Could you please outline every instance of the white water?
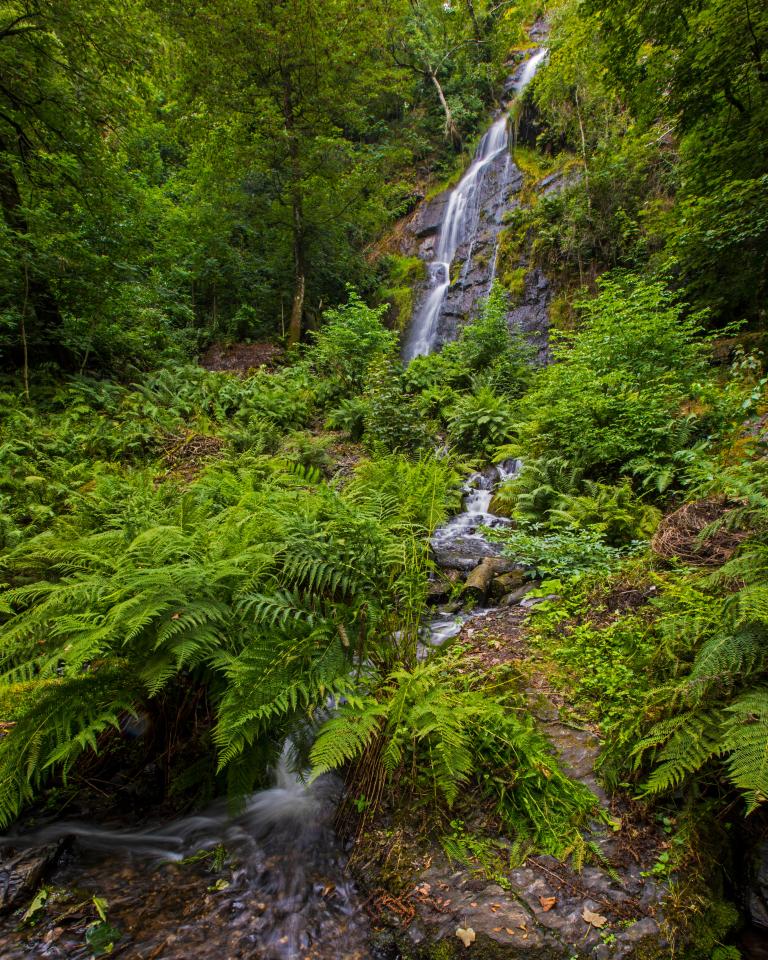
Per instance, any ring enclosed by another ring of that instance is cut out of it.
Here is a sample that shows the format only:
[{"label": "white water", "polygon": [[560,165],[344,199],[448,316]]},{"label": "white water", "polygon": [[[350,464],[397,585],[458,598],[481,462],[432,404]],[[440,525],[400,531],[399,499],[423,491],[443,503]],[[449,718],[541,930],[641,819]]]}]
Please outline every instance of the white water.
[{"label": "white water", "polygon": [[[478,230],[482,187],[489,169],[495,160],[504,154],[509,165],[508,146],[508,118],[505,111],[483,135],[470,166],[450,194],[439,232],[433,260],[427,264],[429,287],[429,293],[414,317],[403,352],[403,359],[407,362],[417,356],[430,354],[434,348],[439,320],[445,299],[451,284],[451,268],[458,248],[463,243],[472,241]],[[548,53],[543,47],[525,62],[512,88],[515,96],[519,97]]]},{"label": "white water", "polygon": [[513,88],[517,96],[519,96],[535,75],[539,67],[548,54],[548,48],[541,48],[531,57],[524,63],[522,71]]},{"label": "white water", "polygon": [[492,472],[475,473],[469,477],[464,486],[463,510],[435,532],[432,538],[432,546],[438,558],[447,554],[452,555],[452,561],[446,565],[468,570],[475,566],[483,556],[491,556],[498,552],[496,546],[489,543],[480,531],[485,527],[498,527],[508,525],[510,521],[490,512],[490,505],[497,487],[518,473],[521,467],[521,461],[513,459],[497,465]]},{"label": "white water", "polygon": [[[341,784],[330,775],[308,784],[292,769],[288,744],[275,770],[273,787],[251,794],[240,813],[231,817],[223,801],[203,813],[172,821],[154,829],[138,830],[106,829],[86,822],[60,821],[33,832],[0,837],[0,846],[33,847],[73,836],[81,853],[104,863],[104,870],[111,870],[115,857],[130,857],[142,861],[179,862],[201,851],[212,851],[222,844],[232,858],[231,900],[259,904],[253,915],[258,919],[258,956],[264,960],[301,960],[312,951],[312,957],[359,956],[367,935],[367,922],[353,884],[345,870],[345,857],[333,829],[333,818]],[[210,960],[218,954],[202,949],[194,955]]]},{"label": "white water", "polygon": [[[496,546],[488,542],[479,530],[486,527],[490,528],[509,525],[510,521],[492,513],[489,508],[495,492],[505,481],[517,475],[523,463],[515,458],[497,464],[494,468],[470,475],[464,486],[463,511],[455,516],[433,534],[431,543],[437,557],[450,555],[451,559],[445,565],[469,570],[477,564],[484,555],[492,555],[498,552]],[[484,616],[488,610],[479,610],[469,613],[438,613],[428,619],[422,629],[418,653],[420,660],[428,655],[430,647],[442,646],[446,641],[458,635],[467,620]]]}]

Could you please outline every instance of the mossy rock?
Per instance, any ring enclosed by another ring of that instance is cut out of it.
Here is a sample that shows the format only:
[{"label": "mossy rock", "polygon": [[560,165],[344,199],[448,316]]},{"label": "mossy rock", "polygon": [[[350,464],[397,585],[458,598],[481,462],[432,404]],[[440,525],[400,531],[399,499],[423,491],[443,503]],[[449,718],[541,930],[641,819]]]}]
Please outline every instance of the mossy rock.
[{"label": "mossy rock", "polygon": [[502,285],[510,295],[514,303],[518,303],[522,301],[525,293],[525,280],[527,271],[525,267],[519,267],[504,271],[499,273],[499,280]]},{"label": "mossy rock", "polygon": [[378,301],[390,304],[389,318],[390,326],[403,332],[408,326],[412,318],[415,301],[414,289],[417,284],[424,281],[427,275],[426,264],[418,257],[409,257],[397,255],[388,255],[384,260],[385,279],[378,291]]}]

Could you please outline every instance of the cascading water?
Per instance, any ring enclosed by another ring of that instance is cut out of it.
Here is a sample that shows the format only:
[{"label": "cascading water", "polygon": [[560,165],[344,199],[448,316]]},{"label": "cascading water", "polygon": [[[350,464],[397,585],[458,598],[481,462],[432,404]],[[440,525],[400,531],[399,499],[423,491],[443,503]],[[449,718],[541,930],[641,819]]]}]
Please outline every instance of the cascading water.
[{"label": "cascading water", "polygon": [[[449,196],[431,261],[427,264],[428,278],[428,293],[415,314],[403,352],[403,359],[408,362],[416,356],[430,354],[435,348],[439,322],[452,281],[451,269],[459,247],[467,244],[468,250],[462,270],[462,274],[469,270],[473,243],[479,229],[482,210],[483,187],[490,172],[501,162],[500,180],[507,182],[512,164],[508,149],[508,116],[504,111],[483,135],[471,164]],[[511,87],[514,96],[519,96],[530,81],[547,54],[547,49],[540,49],[523,64]]]},{"label": "cascading water", "polygon": [[[523,464],[519,459],[511,459],[469,476],[464,486],[463,510],[434,532],[431,543],[437,564],[444,567],[468,571],[472,569],[485,557],[499,555],[500,545],[488,541],[483,534],[483,529],[509,526],[510,520],[492,513],[491,506],[495,492],[505,481],[517,476]],[[483,615],[484,610],[472,614],[445,612],[430,617],[423,626],[419,653],[422,658],[427,655],[430,647],[440,646],[460,632],[464,623],[471,616]]]},{"label": "cascading water", "polygon": [[[75,875],[79,888],[88,890],[90,876],[97,895],[118,906],[127,885],[144,889],[122,914],[110,912],[110,920],[131,931],[133,956],[161,956],[168,960],[193,956],[201,960],[216,960],[224,956],[257,956],[265,960],[328,960],[366,956],[367,920],[353,884],[345,871],[346,858],[332,827],[340,782],[329,775],[309,784],[293,771],[286,748],[275,772],[274,787],[252,794],[239,814],[231,816],[223,803],[200,814],[165,823],[161,827],[137,831],[103,828],[83,822],[58,822],[34,832],[0,838],[0,844],[19,849],[74,838],[79,852]],[[236,859],[229,879],[210,886],[211,878],[203,879],[202,896],[191,866],[172,866],[221,846]],[[63,932],[58,943],[19,944],[18,952],[3,941],[2,960],[89,956],[80,936],[69,944]],[[199,906],[188,923],[181,920],[184,910],[168,900],[177,885]],[[164,909],[153,921],[147,906],[157,890]],[[178,908],[177,924],[168,944],[168,913]],[[66,867],[56,881],[66,886]],[[128,871],[129,884],[124,883],[120,871]],[[199,942],[201,929],[208,928],[203,942]],[[116,901],[112,891],[113,881],[118,892]]]},{"label": "cascading water", "polygon": [[494,123],[481,140],[472,163],[450,196],[440,233],[434,262],[428,265],[431,290],[421,309],[414,319],[407,344],[404,351],[404,359],[409,360],[416,356],[430,353],[433,347],[437,323],[444,300],[451,283],[450,271],[459,243],[464,239],[473,222],[477,221],[477,203],[478,193],[486,168],[507,146],[507,118],[505,114]]}]

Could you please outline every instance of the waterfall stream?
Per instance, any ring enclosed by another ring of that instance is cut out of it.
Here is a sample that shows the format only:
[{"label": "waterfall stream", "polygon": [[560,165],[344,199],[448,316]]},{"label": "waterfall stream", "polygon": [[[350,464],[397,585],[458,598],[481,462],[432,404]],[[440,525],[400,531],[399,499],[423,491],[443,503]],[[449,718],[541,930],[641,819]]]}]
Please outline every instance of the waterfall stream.
[{"label": "waterfall stream", "polygon": [[[349,960],[370,957],[366,944],[369,932],[363,904],[347,874],[345,853],[331,826],[339,785],[331,776],[308,785],[290,767],[286,753],[276,768],[273,787],[252,794],[240,815],[231,816],[223,805],[146,830],[110,829],[81,822],[61,822],[0,841],[16,849],[73,840],[76,857],[66,854],[55,880],[62,890],[69,887],[88,898],[95,895],[110,902],[109,920],[130,936],[132,956],[209,960],[232,956],[257,956],[266,960]],[[437,327],[451,283],[451,271],[458,254],[472,249],[482,214],[482,188],[492,168],[508,178],[514,165],[509,154],[508,117],[504,111],[483,135],[472,162],[448,198],[428,271],[430,287],[414,319],[403,354],[406,361],[435,349]],[[471,476],[465,487],[464,510],[434,534],[432,545],[440,563],[469,570],[480,558],[497,553],[497,547],[485,540],[479,528],[507,523],[490,512],[494,489],[520,467],[516,460]],[[3,960],[85,958],[91,953],[75,925],[65,923],[50,933],[29,939],[16,930],[3,938]],[[424,626],[422,652],[452,637],[461,629],[462,616],[441,615]],[[234,857],[231,879],[212,879],[206,864],[221,845]],[[519,97],[547,53],[542,48],[523,64],[510,88]],[[209,859],[181,868],[179,864],[202,853]]]},{"label": "waterfall stream", "polygon": [[[329,775],[309,784],[293,769],[290,750],[285,749],[274,772],[273,787],[251,794],[240,813],[232,815],[223,801],[198,814],[143,830],[110,829],[83,822],[60,821],[33,832],[0,838],[0,844],[22,849],[54,843],[65,838],[76,841],[77,859],[57,873],[58,886],[76,885],[82,892],[99,896],[109,902],[109,920],[132,935],[131,957],[161,957],[165,960],[217,960],[229,956],[257,956],[263,960],[331,960],[368,957],[365,945],[369,934],[367,917],[346,868],[346,857],[332,826],[341,783]],[[16,950],[6,937],[2,939],[2,960],[28,960],[32,958],[88,958],[90,954],[79,932],[63,930],[55,942],[19,943]],[[207,868],[219,846],[232,858],[231,868],[217,881]]]},{"label": "waterfall stream", "polygon": [[[470,165],[449,196],[431,261],[427,264],[428,286],[425,298],[415,313],[403,351],[403,359],[408,362],[415,357],[431,353],[435,347],[439,321],[452,280],[451,271],[458,248],[466,244],[469,248],[462,271],[466,271],[470,263],[473,241],[478,232],[482,210],[481,197],[486,177],[497,162],[502,161],[501,180],[506,183],[513,165],[508,149],[509,141],[507,112],[503,111],[482,137]],[[518,98],[533,78],[538,68],[547,55],[547,50],[543,48],[535,52],[521,67],[511,86],[511,92]]]}]

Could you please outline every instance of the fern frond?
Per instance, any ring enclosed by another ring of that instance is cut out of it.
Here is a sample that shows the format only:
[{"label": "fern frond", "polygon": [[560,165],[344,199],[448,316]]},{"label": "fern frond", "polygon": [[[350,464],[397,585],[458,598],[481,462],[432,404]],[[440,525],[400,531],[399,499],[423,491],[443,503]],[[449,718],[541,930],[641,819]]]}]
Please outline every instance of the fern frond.
[{"label": "fern frond", "polygon": [[768,800],[768,688],[762,687],[744,694],[736,699],[726,710],[727,718],[723,726],[722,749],[727,753],[726,762],[729,778],[742,793],[747,803],[747,812],[750,813]]}]

